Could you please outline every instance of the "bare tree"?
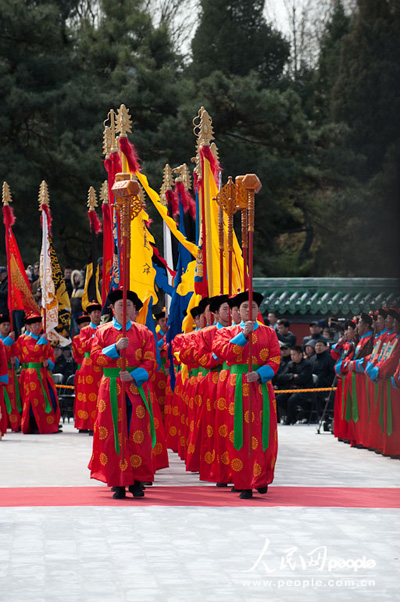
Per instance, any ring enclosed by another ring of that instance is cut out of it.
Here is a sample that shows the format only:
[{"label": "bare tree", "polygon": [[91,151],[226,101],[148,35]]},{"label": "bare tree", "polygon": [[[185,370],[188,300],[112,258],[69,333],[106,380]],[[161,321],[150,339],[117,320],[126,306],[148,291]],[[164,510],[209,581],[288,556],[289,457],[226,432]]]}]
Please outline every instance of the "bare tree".
[{"label": "bare tree", "polygon": [[200,4],[199,0],[145,0],[144,7],[152,17],[155,26],[166,25],[169,29],[172,41],[177,51],[183,55],[188,56],[190,52],[190,42],[193,36],[200,10]]}]

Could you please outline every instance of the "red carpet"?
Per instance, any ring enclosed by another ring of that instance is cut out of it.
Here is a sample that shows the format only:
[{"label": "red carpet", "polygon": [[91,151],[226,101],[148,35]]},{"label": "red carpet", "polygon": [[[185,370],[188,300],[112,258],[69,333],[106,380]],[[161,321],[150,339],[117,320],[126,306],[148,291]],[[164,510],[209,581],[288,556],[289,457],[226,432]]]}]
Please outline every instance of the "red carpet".
[{"label": "red carpet", "polygon": [[354,488],[332,487],[271,487],[266,495],[255,494],[252,500],[240,500],[237,493],[231,493],[230,488],[202,487],[157,487],[147,488],[145,498],[135,499],[128,493],[126,500],[114,500],[109,489],[105,487],[57,487],[45,488],[41,487],[23,488],[0,488],[0,507],[67,506],[202,506],[210,507],[279,506],[327,507],[362,508],[400,508],[400,488]]}]

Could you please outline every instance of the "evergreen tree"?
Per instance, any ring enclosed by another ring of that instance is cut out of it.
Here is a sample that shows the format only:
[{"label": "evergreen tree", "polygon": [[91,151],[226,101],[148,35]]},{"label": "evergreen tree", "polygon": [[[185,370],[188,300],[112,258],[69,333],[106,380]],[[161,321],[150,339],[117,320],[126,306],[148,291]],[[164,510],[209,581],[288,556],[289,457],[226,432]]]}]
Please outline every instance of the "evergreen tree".
[{"label": "evergreen tree", "polygon": [[343,121],[349,125],[351,132],[349,142],[354,150],[363,154],[366,158],[364,177],[368,178],[382,168],[387,149],[400,138],[400,121],[398,117],[400,112],[400,4],[395,0],[358,0],[358,10],[352,32],[344,39],[338,77],[333,91],[334,101],[334,113],[336,120]]},{"label": "evergreen tree", "polygon": [[265,0],[201,0],[201,9],[200,22],[192,41],[192,63],[190,69],[191,74],[197,79],[209,76],[215,69],[228,74],[244,76],[253,70],[259,74],[263,83],[267,85],[274,84],[281,75],[289,54],[289,45],[280,33],[272,28],[265,20],[263,14]]}]

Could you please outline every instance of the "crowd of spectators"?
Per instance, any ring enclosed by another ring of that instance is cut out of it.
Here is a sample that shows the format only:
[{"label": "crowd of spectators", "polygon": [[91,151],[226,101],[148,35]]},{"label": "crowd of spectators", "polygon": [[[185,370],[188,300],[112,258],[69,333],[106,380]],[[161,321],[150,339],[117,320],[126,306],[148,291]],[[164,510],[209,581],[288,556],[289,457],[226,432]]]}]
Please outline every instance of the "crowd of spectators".
[{"label": "crowd of spectators", "polygon": [[288,319],[279,317],[275,312],[268,312],[265,317],[266,323],[276,330],[281,350],[281,363],[278,371],[273,380],[273,384],[276,391],[286,391],[276,395],[278,416],[278,420],[284,424],[293,424],[297,422],[304,422],[317,421],[322,413],[328,392],[297,392],[303,389],[326,388],[332,387],[335,378],[334,367],[335,362],[331,356],[330,347],[344,335],[344,321],[330,316],[327,322],[311,321],[309,325],[310,334],[304,337],[299,345],[295,334],[290,329],[290,323]]}]

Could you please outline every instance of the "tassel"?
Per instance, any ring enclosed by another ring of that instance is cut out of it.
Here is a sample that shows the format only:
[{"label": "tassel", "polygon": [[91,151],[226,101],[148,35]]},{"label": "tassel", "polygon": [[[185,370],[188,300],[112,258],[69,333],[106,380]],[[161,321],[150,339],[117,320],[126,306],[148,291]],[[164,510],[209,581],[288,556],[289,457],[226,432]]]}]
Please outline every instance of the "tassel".
[{"label": "tassel", "polygon": [[168,209],[169,207],[171,208],[172,216],[173,217],[177,216],[179,213],[179,203],[174,191],[170,190],[166,190],[165,194],[167,201],[168,205]]},{"label": "tassel", "polygon": [[89,220],[90,226],[90,231],[95,233],[97,236],[102,230],[102,225],[97,215],[96,211],[92,210],[91,209],[88,213]]},{"label": "tassel", "polygon": [[200,150],[200,155],[203,159],[205,158],[209,161],[211,169],[212,172],[216,183],[218,184],[219,180],[219,175],[222,170],[218,162],[213,155],[209,146],[203,146]]},{"label": "tassel", "polygon": [[6,230],[14,225],[14,224],[16,220],[12,207],[9,205],[4,205],[3,208],[3,219]]},{"label": "tassel", "polygon": [[184,186],[183,182],[175,182],[175,193],[180,199],[185,213],[188,212],[194,220],[196,217],[196,206],[195,202],[189,192]]},{"label": "tassel", "polygon": [[140,159],[137,152],[135,148],[129,141],[127,137],[120,136],[119,141],[119,146],[122,153],[126,156],[129,168],[132,173],[140,171]]}]

